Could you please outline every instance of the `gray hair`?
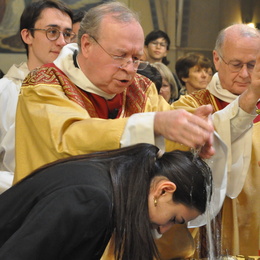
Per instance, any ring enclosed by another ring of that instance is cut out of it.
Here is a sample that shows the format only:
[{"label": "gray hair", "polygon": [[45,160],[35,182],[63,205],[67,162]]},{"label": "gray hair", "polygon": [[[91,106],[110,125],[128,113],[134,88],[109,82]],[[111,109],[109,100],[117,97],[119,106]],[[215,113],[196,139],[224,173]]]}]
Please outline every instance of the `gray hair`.
[{"label": "gray hair", "polygon": [[260,38],[260,33],[258,29],[256,28],[251,27],[245,24],[234,24],[230,26],[221,30],[218,35],[216,41],[214,50],[215,49],[219,54],[223,55],[222,50],[223,52],[223,46],[226,39],[230,33],[236,33],[240,35],[241,37]]},{"label": "gray hair", "polygon": [[171,98],[172,100],[176,100],[178,97],[178,89],[177,84],[171,71],[166,65],[160,62],[155,62],[150,65],[156,68],[157,68],[161,75],[163,79],[167,81],[170,85],[171,91]]},{"label": "gray hair", "polygon": [[140,22],[138,14],[133,11],[126,6],[125,4],[115,1],[112,1],[102,4],[90,9],[91,10],[87,11],[80,25],[80,27],[78,35],[78,43],[80,48],[81,46],[81,42],[80,40],[83,34],[88,34],[98,39],[101,21],[108,15],[112,15],[111,16],[115,21],[123,23],[128,23],[134,21]]}]

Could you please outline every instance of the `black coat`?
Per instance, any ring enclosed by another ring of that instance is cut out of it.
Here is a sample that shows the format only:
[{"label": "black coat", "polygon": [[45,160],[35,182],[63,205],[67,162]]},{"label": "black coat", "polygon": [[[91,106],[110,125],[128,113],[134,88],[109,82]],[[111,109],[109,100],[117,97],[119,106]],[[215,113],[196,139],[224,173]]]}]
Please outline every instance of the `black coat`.
[{"label": "black coat", "polygon": [[52,166],[33,175],[23,181],[5,192],[0,197],[0,260],[56,260],[60,259],[65,260],[90,260],[100,259],[110,238],[113,231],[112,210],[112,187],[108,170],[105,165],[98,165],[85,161],[72,161]]}]

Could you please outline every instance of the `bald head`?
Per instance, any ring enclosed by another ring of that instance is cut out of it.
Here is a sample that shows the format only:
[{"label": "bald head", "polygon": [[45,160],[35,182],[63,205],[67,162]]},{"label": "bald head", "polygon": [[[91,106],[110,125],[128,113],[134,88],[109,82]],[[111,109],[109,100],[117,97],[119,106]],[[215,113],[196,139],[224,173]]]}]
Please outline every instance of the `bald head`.
[{"label": "bald head", "polygon": [[256,58],[260,51],[260,34],[258,29],[250,27],[244,24],[234,24],[222,30],[219,34],[217,38],[215,49],[213,52],[213,56],[215,67],[218,72],[219,79],[223,88],[228,90],[235,95],[239,95],[245,91],[251,83],[251,75],[256,62]]},{"label": "bald head", "polygon": [[220,31],[217,38],[215,48],[215,50],[219,53],[223,55],[223,47],[226,41],[234,41],[234,39],[239,38],[259,38],[260,40],[260,33],[258,29],[251,27],[245,24],[234,24]]}]

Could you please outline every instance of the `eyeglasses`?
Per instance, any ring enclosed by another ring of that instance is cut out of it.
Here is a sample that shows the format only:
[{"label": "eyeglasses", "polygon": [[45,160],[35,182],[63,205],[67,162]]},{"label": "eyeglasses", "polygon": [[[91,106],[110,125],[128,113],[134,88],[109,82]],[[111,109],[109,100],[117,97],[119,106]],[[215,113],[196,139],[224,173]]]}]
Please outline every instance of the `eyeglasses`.
[{"label": "eyeglasses", "polygon": [[90,36],[101,48],[106,53],[117,63],[119,68],[122,69],[128,65],[128,64],[132,63],[134,68],[134,70],[144,70],[147,66],[150,63],[146,61],[142,61],[137,59],[133,60],[133,59],[130,60],[126,58],[108,53],[102,46],[94,37],[90,35]]},{"label": "eyeglasses", "polygon": [[63,34],[64,39],[66,43],[70,43],[71,42],[75,39],[76,35],[74,32],[67,30],[63,31],[65,32],[60,31],[56,28],[40,29],[36,28],[32,28],[29,30],[34,31],[44,31],[46,32],[46,36],[48,40],[53,41],[57,40],[60,36],[60,34]]},{"label": "eyeglasses", "polygon": [[248,72],[252,72],[255,66],[255,62],[256,61],[247,63],[243,63],[236,61],[234,61],[226,62],[220,54],[218,54],[219,56],[228,67],[229,68],[231,72],[238,72],[242,69],[244,65],[246,65]]},{"label": "eyeglasses", "polygon": [[149,42],[154,46],[157,47],[159,45],[161,47],[165,48],[169,45],[165,42],[151,41],[153,42]]}]

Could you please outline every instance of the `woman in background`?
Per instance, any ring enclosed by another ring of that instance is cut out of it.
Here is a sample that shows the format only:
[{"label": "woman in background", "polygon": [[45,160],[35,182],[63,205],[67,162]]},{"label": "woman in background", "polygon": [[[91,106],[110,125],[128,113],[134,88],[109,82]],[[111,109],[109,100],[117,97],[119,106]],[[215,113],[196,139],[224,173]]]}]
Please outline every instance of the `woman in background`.
[{"label": "woman in background", "polygon": [[172,73],[168,67],[162,63],[160,62],[156,62],[152,64],[151,65],[158,69],[162,77],[162,85],[159,91],[159,94],[163,96],[166,101],[170,104],[177,100],[179,96],[177,84]]},{"label": "woman in background", "polygon": [[183,86],[179,93],[182,95],[189,94],[193,92],[201,89],[205,89],[211,80],[215,70],[212,61],[203,55],[199,53],[189,53],[177,59],[175,66],[176,73]]}]

